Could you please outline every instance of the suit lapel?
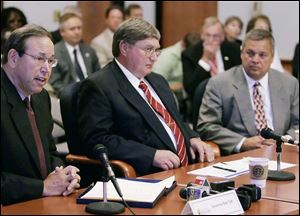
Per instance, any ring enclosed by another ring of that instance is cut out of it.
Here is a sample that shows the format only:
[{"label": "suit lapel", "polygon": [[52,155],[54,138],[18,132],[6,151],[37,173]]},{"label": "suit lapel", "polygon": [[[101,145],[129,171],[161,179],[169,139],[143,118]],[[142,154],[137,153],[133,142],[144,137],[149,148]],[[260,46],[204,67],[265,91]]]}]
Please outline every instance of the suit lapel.
[{"label": "suit lapel", "polygon": [[248,89],[248,85],[242,71],[242,67],[238,67],[235,74],[234,75],[233,85],[236,89],[235,94],[234,92],[234,97],[238,106],[240,113],[240,115],[245,126],[249,133],[249,134],[253,135],[256,134],[255,124],[254,117],[254,112],[252,108],[250,97]]},{"label": "suit lapel", "polygon": [[[285,122],[282,113],[286,113],[284,110],[285,110],[287,106],[284,106],[288,104],[289,104],[285,98],[284,95],[288,95],[289,94],[285,94],[284,89],[281,82],[276,79],[275,74],[273,74],[270,70],[269,75],[269,84],[270,96],[272,111],[272,115],[273,121],[274,131],[280,132],[284,132],[284,126],[283,122]],[[288,113],[289,111],[286,112]]]},{"label": "suit lapel", "polygon": [[138,112],[143,116],[145,120],[157,135],[162,141],[164,143],[171,149],[175,152],[176,151],[172,142],[169,136],[159,120],[153,111],[145,101],[134,88],[130,83],[122,72],[119,68],[116,63],[113,64],[114,68],[115,76],[117,78],[119,85],[120,89],[120,93],[131,105],[135,107]]},{"label": "suit lapel", "polygon": [[4,85],[4,89],[6,89],[7,100],[8,104],[12,107],[10,113],[11,118],[14,124],[19,135],[23,141],[23,143],[27,149],[37,167],[38,170],[39,168],[39,163],[37,149],[36,149],[34,137],[32,132],[31,127],[29,120],[27,116],[25,105],[21,99],[15,88],[7,77],[4,71],[1,75],[2,76],[4,80],[3,85]]},{"label": "suit lapel", "polygon": [[60,50],[62,57],[62,59],[64,59],[68,65],[69,69],[70,69],[70,73],[73,79],[73,80],[77,80],[77,75],[75,71],[74,65],[72,61],[69,53],[64,42],[62,40],[61,48],[61,52]]},{"label": "suit lapel", "polygon": [[92,65],[90,53],[89,53],[84,44],[80,43],[79,46],[80,51],[82,55],[84,62],[87,72],[88,77],[90,74],[91,76],[92,71],[93,73],[92,69]]}]

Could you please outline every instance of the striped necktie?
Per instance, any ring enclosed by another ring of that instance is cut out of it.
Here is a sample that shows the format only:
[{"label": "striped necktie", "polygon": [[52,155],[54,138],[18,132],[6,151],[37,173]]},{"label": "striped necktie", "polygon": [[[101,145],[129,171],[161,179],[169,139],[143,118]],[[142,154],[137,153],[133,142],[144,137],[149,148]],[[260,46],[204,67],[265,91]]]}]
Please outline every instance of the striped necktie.
[{"label": "striped necktie", "polygon": [[188,164],[188,160],[186,150],[186,146],[184,141],[184,137],[178,126],[174,120],[165,108],[157,101],[152,96],[147,86],[142,80],[139,85],[139,89],[140,87],[144,92],[149,103],[154,110],[163,118],[165,122],[174,134],[175,137],[177,142],[177,152],[182,166],[186,166]]}]

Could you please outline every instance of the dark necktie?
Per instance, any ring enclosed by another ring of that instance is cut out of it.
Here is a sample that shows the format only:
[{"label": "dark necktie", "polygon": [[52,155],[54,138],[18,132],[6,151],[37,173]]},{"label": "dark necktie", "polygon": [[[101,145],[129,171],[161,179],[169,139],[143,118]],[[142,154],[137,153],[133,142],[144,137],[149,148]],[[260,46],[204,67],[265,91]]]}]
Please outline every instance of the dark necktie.
[{"label": "dark necktie", "polygon": [[165,120],[165,122],[174,134],[175,137],[177,142],[177,150],[181,163],[182,167],[188,165],[188,160],[186,150],[186,146],[184,141],[184,137],[178,126],[174,120],[165,108],[157,101],[152,96],[147,86],[142,80],[139,85],[139,89],[140,87],[144,92],[148,101],[153,109]]},{"label": "dark necktie", "polygon": [[79,79],[82,80],[84,79],[84,76],[82,70],[78,61],[77,54],[77,49],[74,49],[73,54],[74,52],[74,65],[76,73]]},{"label": "dark necktie", "polygon": [[257,133],[260,134],[260,132],[263,128],[267,127],[267,123],[264,110],[264,105],[263,101],[262,96],[259,91],[260,82],[256,82],[253,86],[253,94],[255,110],[255,121]]},{"label": "dark necktie", "polygon": [[47,174],[47,168],[46,164],[44,151],[41,139],[37,126],[36,122],[35,115],[30,104],[29,98],[27,96],[24,100],[24,101],[26,105],[26,109],[27,113],[31,126],[34,137],[35,142],[38,153],[40,165],[40,171],[43,178],[44,179],[46,178]]}]

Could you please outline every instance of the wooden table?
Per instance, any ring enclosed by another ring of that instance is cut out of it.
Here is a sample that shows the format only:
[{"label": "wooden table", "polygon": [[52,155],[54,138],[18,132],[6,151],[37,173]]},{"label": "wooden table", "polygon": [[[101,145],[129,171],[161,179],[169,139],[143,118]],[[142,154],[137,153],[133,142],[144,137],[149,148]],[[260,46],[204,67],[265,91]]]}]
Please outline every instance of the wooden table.
[{"label": "wooden table", "polygon": [[[277,181],[267,181],[266,187],[263,190],[263,198],[257,202],[252,203],[251,208],[244,213],[245,215],[262,214],[284,215],[289,214],[299,214],[299,154],[297,151],[295,146],[283,146],[282,161],[296,164],[298,166],[286,169],[296,174],[296,179],[292,181],[281,182]],[[82,189],[67,197],[48,197],[29,201],[3,207],[1,209],[1,214],[56,214],[89,214],[85,212],[85,205],[81,204],[76,204],[76,199],[83,190]],[[162,215],[169,214],[180,214],[186,202],[179,197],[179,192],[182,187],[181,185],[185,185],[190,181],[194,181],[195,176],[186,174],[186,172],[203,167],[213,163],[200,163],[185,167],[144,176],[145,178],[164,179],[170,176],[175,175],[176,180],[179,184],[174,190],[165,197],[162,197],[153,209],[139,208],[131,208],[137,214],[153,215],[158,214]],[[214,162],[234,160],[247,156],[264,157],[274,160],[276,156],[274,147],[267,147],[265,148],[246,152],[225,157],[219,158]],[[234,178],[236,187],[249,182],[249,174],[247,174]],[[210,181],[221,180],[216,178],[209,178]],[[128,209],[122,214],[131,214]]]}]

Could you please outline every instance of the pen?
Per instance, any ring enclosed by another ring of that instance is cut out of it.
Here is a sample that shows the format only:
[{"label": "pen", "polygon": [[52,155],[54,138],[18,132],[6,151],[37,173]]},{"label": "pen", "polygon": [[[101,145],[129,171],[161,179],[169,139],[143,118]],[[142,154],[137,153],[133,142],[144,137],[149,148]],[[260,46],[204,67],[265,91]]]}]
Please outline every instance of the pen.
[{"label": "pen", "polygon": [[219,169],[220,169],[232,172],[237,172],[237,171],[232,169],[226,168],[221,167],[213,165],[212,167]]}]

